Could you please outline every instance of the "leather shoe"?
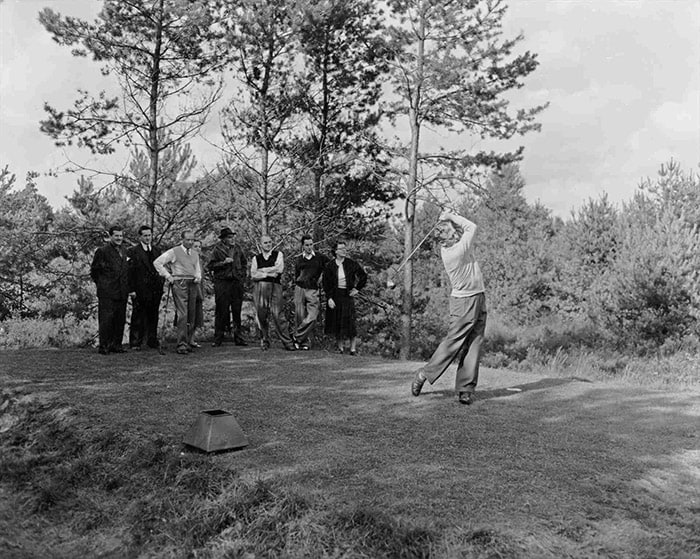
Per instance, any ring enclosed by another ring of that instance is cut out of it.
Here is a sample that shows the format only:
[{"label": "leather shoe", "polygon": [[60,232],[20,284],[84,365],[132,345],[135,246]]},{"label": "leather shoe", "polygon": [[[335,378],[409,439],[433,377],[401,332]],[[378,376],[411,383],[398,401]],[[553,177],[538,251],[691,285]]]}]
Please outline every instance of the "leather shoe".
[{"label": "leather shoe", "polygon": [[213,347],[220,347],[222,344],[222,342],[220,341],[215,341],[210,345]]},{"label": "leather shoe", "polygon": [[423,375],[422,371],[419,370],[416,374],[414,379],[411,385],[411,391],[412,395],[416,397],[420,395],[424,384],[427,379]]},{"label": "leather shoe", "polygon": [[461,392],[458,399],[461,404],[467,405],[471,405],[473,401],[471,392]]},{"label": "leather shoe", "polygon": [[234,343],[236,346],[247,346],[248,344],[245,340],[241,339],[236,339],[235,338]]}]

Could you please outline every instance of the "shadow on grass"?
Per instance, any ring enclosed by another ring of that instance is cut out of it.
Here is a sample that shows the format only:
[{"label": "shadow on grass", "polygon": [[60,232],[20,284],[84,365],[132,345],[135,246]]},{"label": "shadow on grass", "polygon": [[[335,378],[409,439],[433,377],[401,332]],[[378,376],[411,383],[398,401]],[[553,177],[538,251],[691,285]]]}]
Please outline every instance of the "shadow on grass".
[{"label": "shadow on grass", "polygon": [[[499,398],[514,396],[527,392],[539,390],[544,390],[568,384],[580,380],[571,378],[545,378],[538,381],[522,384],[518,384],[505,388],[497,388],[493,389],[477,390],[475,397],[475,402]],[[423,394],[420,398],[438,398],[442,399],[447,398],[453,399],[455,396],[455,391],[446,389],[444,390],[434,390]]]}]

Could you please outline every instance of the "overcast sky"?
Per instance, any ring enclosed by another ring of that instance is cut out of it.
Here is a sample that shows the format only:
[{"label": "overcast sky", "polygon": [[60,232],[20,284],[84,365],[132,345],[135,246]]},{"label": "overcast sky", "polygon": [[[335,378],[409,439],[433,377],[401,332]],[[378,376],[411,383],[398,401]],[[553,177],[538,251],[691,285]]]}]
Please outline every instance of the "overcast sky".
[{"label": "overcast sky", "polygon": [[[526,195],[531,202],[537,200],[563,218],[590,198],[597,198],[605,192],[615,204],[629,199],[642,179],[655,176],[661,164],[673,158],[687,170],[697,170],[700,163],[700,0],[512,0],[504,26],[507,37],[522,32],[525,36],[523,48],[539,54],[540,66],[513,97],[513,106],[528,106],[550,102],[549,108],[541,115],[542,131],[519,140],[526,148],[521,170],[526,182]],[[38,23],[36,14],[46,5],[64,14],[93,19],[101,3],[95,0],[0,0],[0,167],[8,165],[22,186],[27,170],[43,172],[64,165],[67,156],[39,131],[45,101],[62,110],[70,107],[79,86],[94,91],[100,78],[96,65],[71,56],[67,48],[58,46]],[[38,178],[40,192],[57,208],[76,186],[74,177]],[[70,157],[85,163],[88,153],[72,152]],[[213,163],[214,154],[197,153],[201,161]]]}]

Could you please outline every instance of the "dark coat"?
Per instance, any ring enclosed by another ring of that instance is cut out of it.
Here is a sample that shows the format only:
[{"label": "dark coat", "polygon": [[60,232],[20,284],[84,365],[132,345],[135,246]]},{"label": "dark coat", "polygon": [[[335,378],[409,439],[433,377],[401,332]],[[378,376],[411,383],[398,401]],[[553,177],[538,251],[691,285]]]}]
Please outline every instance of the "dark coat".
[{"label": "dark coat", "polygon": [[[353,289],[360,290],[367,284],[367,275],[363,268],[358,263],[351,259],[345,258],[342,265],[345,273],[347,289],[349,291]],[[326,264],[322,277],[323,288],[328,298],[333,298],[337,288],[338,274],[338,267],[334,258]]]},{"label": "dark coat", "polygon": [[97,287],[97,294],[98,298],[117,300],[126,300],[129,292],[129,279],[127,253],[122,247],[118,248],[110,243],[107,243],[96,250],[91,266],[90,274]]},{"label": "dark coat", "polygon": [[[246,277],[247,261],[245,255],[236,243],[232,247],[222,241],[214,246],[210,255],[207,269],[212,272],[214,280],[229,280],[234,279],[244,283]],[[229,263],[224,262],[227,257],[233,258],[233,262]]]},{"label": "dark coat", "polygon": [[160,299],[162,295],[164,282],[164,278],[158,274],[153,265],[153,261],[163,253],[158,247],[152,245],[150,257],[139,242],[128,251],[129,259],[129,279],[130,291],[135,292],[137,297],[142,300],[147,300]]}]

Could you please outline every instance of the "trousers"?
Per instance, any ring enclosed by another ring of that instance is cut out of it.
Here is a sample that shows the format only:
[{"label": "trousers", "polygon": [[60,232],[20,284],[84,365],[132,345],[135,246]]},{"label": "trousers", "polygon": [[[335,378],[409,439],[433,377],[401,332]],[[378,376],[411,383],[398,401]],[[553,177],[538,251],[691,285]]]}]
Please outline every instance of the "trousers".
[{"label": "trousers", "polygon": [[295,338],[298,343],[306,343],[318,317],[320,309],[319,296],[319,289],[307,289],[299,286],[295,286],[294,302],[295,306],[296,327]]},{"label": "trousers", "polygon": [[462,298],[450,297],[450,326],[446,335],[422,370],[424,375],[431,385],[439,378],[453,362],[457,360],[457,372],[455,380],[455,389],[458,393],[475,391],[478,380],[479,364],[487,314],[484,294],[480,293],[472,296]]},{"label": "trousers", "polygon": [[99,349],[106,351],[113,351],[121,348],[125,327],[127,299],[98,298]]},{"label": "trousers", "polygon": [[131,347],[139,347],[145,342],[150,348],[158,348],[158,336],[157,332],[158,322],[158,318],[161,296],[155,296],[147,299],[136,296],[132,301],[132,310],[129,334],[129,343]]},{"label": "trousers", "polygon": [[243,298],[243,287],[240,281],[235,279],[214,279],[215,308],[215,342],[222,342],[225,332],[231,329],[231,320],[233,323],[235,340],[242,339],[241,313]]},{"label": "trousers", "polygon": [[188,349],[192,343],[195,327],[197,298],[199,286],[193,280],[187,279],[179,279],[172,282],[172,291],[173,299],[177,316],[177,349]]},{"label": "trousers", "polygon": [[257,281],[254,286],[253,295],[254,304],[256,309],[256,316],[262,343],[269,345],[270,340],[269,333],[269,322],[271,322],[274,329],[284,346],[292,346],[293,342],[289,333],[289,327],[283,311],[283,292],[281,284],[273,282]]}]

